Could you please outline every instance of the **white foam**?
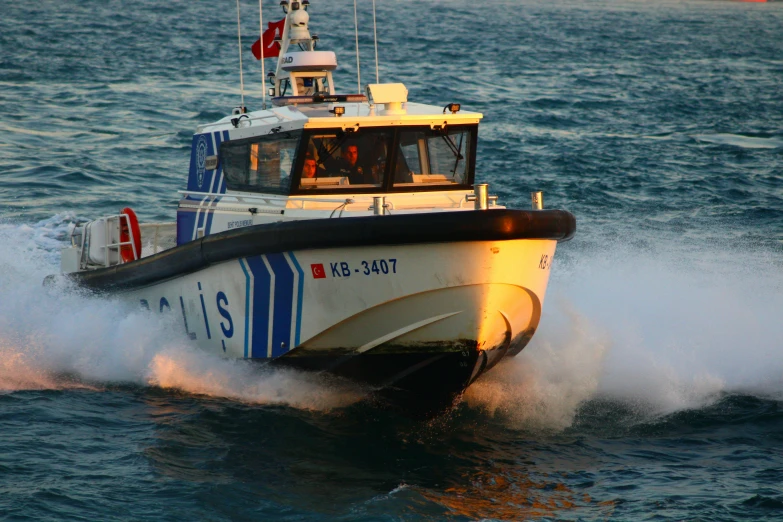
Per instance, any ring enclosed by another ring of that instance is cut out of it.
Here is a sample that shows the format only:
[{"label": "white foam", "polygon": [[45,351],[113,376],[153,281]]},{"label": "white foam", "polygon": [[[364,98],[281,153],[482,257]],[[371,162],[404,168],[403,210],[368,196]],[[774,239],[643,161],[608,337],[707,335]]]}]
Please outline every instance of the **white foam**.
[{"label": "white foam", "polygon": [[552,281],[540,328],[530,345],[516,359],[497,367],[480,379],[466,394],[467,404],[507,418],[513,425],[560,428],[570,425],[581,404],[596,397],[625,402],[654,415],[704,406],[726,393],[750,393],[766,396],[780,396],[783,383],[783,291],[783,275],[774,256],[764,251],[736,250],[726,245],[688,249],[687,245],[661,240],[654,253],[615,246],[597,254],[574,255],[575,263]]},{"label": "white foam", "polygon": [[561,303],[558,314],[551,318],[552,327],[538,333],[534,342],[516,357],[504,360],[470,387],[464,397],[468,405],[482,410],[494,416],[502,417],[518,428],[561,430],[571,425],[580,405],[595,396],[609,344],[607,336],[594,328],[585,317]]},{"label": "white foam", "polygon": [[309,410],[327,410],[348,405],[361,399],[363,395],[354,388],[338,385],[312,374],[280,370],[262,370],[258,364],[228,360],[200,351],[186,339],[182,327],[174,318],[161,316],[131,307],[119,299],[108,299],[85,295],[72,288],[44,288],[42,282],[45,276],[59,271],[59,250],[67,233],[69,216],[57,216],[49,220],[33,225],[0,224],[0,242],[9,247],[0,251],[0,364],[0,390],[51,389],[90,387],[97,389],[107,383],[126,383],[157,386],[258,404],[283,404]]},{"label": "white foam", "polygon": [[166,349],[154,355],[149,364],[145,379],[148,384],[168,388],[180,389],[190,393],[227,398],[248,403],[286,405],[300,409],[322,411],[348,406],[364,398],[363,392],[346,384],[337,385],[316,375],[283,369],[260,369],[248,361],[220,359],[204,352],[197,351],[192,348],[175,347]]},{"label": "white foam", "polygon": [[710,143],[730,145],[743,148],[752,149],[773,149],[783,147],[783,140],[779,137],[756,137],[727,133],[719,133],[717,134],[708,134],[694,135],[693,137],[698,141]]}]

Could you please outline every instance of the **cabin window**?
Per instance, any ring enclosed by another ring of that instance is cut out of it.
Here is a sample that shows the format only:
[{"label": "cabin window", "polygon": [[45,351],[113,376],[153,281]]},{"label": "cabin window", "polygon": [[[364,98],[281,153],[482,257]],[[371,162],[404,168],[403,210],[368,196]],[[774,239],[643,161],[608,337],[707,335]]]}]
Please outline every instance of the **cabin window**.
[{"label": "cabin window", "polygon": [[294,80],[296,85],[296,94],[300,96],[312,96],[318,94],[330,94],[330,89],[327,76],[324,74],[319,75],[309,76],[296,76]]},{"label": "cabin window", "polygon": [[368,129],[350,133],[342,131],[316,132],[308,137],[300,180],[300,190],[325,189],[376,189],[383,186],[392,139],[392,130],[385,130]]},{"label": "cabin window", "polygon": [[220,154],[227,188],[231,190],[277,194],[289,194],[290,188],[292,167],[301,135],[301,131],[275,134],[246,140],[225,142],[221,145]]},{"label": "cabin window", "polygon": [[464,185],[468,183],[468,178],[473,128],[461,128],[404,130],[400,132],[399,149],[397,153],[394,182],[394,187],[408,187],[442,185]]}]

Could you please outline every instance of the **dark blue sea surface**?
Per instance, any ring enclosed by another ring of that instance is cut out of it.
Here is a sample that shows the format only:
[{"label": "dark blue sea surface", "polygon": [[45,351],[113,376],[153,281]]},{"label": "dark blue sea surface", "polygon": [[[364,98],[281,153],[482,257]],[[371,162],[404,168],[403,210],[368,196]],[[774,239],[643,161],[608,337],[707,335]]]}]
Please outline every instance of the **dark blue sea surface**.
[{"label": "dark blue sea surface", "polygon": [[[365,390],[321,376],[265,369],[212,357],[193,348],[176,326],[110,299],[42,288],[42,278],[57,271],[70,224],[132,206],[144,221],[172,221],[188,165],[191,137],[198,124],[218,120],[240,104],[235,2],[0,1],[0,467],[0,520],[595,520],[781,520],[783,509],[783,4],[700,1],[377,1],[380,80],[405,82],[412,100],[436,104],[455,102],[482,113],[477,176],[509,207],[527,208],[532,190],[543,190],[545,207],[569,209],[578,219],[577,237],[558,247],[540,329],[524,352],[481,378],[452,410],[430,421],[413,420],[376,407]],[[357,91],[352,1],[311,0],[311,28],[341,62],[336,78],[340,91]],[[371,2],[362,0],[359,9],[362,83],[375,82]],[[244,52],[245,105],[260,108],[261,66]],[[257,3],[242,0],[243,46],[247,51],[258,33]],[[264,2],[268,22],[282,17],[277,2]]]}]

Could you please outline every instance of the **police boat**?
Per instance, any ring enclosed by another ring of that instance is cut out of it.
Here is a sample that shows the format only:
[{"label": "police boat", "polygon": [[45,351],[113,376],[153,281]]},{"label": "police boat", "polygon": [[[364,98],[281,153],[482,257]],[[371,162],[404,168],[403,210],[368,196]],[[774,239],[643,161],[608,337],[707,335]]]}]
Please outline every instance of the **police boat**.
[{"label": "police boat", "polygon": [[508,210],[474,177],[480,113],[465,111],[455,102],[444,107],[409,102],[407,87],[399,83],[368,85],[362,94],[336,94],[331,73],[338,65],[334,52],[315,50],[306,2],[286,1],[276,72],[270,74],[271,107],[254,112],[241,107],[219,121],[198,127],[193,137],[187,188],[181,191],[175,222],[143,224],[130,208],[73,228],[70,246],[62,251],[61,271],[80,286],[100,293],[118,293],[156,314],[174,314],[189,338],[205,350],[219,355],[328,372],[370,385],[393,403],[414,411],[432,411],[451,404],[471,383],[505,357],[516,355],[527,345],[539,324],[556,244],[575,235],[575,217],[567,211],[542,209],[540,193],[531,210]]}]

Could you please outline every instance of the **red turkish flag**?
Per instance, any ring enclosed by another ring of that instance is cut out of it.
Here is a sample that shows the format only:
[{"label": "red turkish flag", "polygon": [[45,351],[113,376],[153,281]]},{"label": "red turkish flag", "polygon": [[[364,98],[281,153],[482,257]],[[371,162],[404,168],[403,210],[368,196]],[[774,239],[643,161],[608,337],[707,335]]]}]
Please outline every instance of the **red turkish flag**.
[{"label": "red turkish flag", "polygon": [[282,37],[285,25],[285,18],[275,22],[267,23],[268,27],[262,34],[262,38],[259,39],[252,45],[251,50],[257,60],[261,60],[261,42],[263,38],[264,52],[264,58],[271,58],[279,56],[280,44],[274,41],[275,37]]},{"label": "red turkish flag", "polygon": [[325,270],[323,264],[318,263],[320,264],[311,264],[311,268],[313,276],[314,279],[325,278],[326,278],[326,275]]}]

